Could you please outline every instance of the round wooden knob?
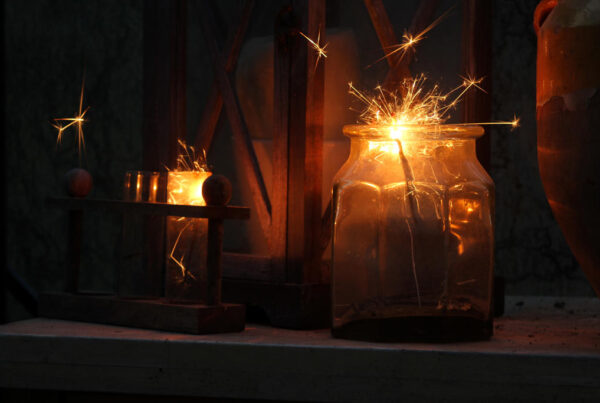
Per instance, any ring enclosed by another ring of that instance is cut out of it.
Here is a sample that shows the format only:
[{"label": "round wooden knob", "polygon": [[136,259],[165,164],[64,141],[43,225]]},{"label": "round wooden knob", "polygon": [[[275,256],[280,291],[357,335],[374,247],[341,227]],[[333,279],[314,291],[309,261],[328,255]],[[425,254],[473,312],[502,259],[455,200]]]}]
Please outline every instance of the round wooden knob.
[{"label": "round wooden knob", "polygon": [[230,201],[232,194],[232,187],[230,182],[224,175],[212,175],[206,179],[203,184],[202,193],[204,199],[207,205],[226,205]]},{"label": "round wooden knob", "polygon": [[83,169],[79,168],[75,168],[65,173],[66,189],[69,196],[82,198],[88,195],[92,188],[93,180],[91,174],[87,171]]}]

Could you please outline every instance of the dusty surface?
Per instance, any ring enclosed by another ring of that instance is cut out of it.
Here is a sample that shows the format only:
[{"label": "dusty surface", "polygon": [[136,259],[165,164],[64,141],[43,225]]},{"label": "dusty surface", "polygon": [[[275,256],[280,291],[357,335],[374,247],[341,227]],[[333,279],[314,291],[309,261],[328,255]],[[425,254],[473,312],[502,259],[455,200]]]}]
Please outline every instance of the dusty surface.
[{"label": "dusty surface", "polygon": [[177,334],[158,331],[135,329],[113,326],[38,318],[0,326],[0,335],[22,335],[46,337],[116,339],[228,344],[250,344],[307,347],[376,349],[394,349],[465,352],[524,354],[580,355],[600,358],[600,299],[583,298],[525,297],[508,297],[505,316],[496,320],[494,326],[494,336],[490,341],[440,344],[400,343],[373,343],[343,340],[332,338],[328,329],[312,331],[299,331],[273,328],[263,325],[247,324],[245,332],[227,334],[202,336]]}]

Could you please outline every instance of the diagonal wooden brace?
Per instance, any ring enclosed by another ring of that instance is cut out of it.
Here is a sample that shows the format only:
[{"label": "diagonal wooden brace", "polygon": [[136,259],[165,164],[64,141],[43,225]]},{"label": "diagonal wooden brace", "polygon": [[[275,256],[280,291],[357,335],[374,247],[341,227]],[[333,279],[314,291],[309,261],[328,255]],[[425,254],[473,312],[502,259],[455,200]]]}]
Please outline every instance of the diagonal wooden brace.
[{"label": "diagonal wooden brace", "polygon": [[256,155],[236,96],[230,80],[226,71],[226,65],[215,39],[212,12],[204,2],[200,2],[201,14],[201,25],[212,61],[214,71],[234,138],[234,146],[246,173],[248,182],[256,207],[257,215],[266,238],[270,241],[271,207],[269,198]]},{"label": "diagonal wooden brace", "polygon": [[[197,150],[203,149],[207,154],[212,144],[214,134],[221,112],[223,104],[223,100],[219,90],[218,83],[214,80],[209,91],[209,96],[200,123],[196,132],[196,139],[194,143]],[[247,0],[242,10],[238,24],[234,26],[229,35],[229,41],[226,46],[225,57],[225,68],[228,73],[232,72],[236,65],[249,23],[255,3],[255,0]]]}]

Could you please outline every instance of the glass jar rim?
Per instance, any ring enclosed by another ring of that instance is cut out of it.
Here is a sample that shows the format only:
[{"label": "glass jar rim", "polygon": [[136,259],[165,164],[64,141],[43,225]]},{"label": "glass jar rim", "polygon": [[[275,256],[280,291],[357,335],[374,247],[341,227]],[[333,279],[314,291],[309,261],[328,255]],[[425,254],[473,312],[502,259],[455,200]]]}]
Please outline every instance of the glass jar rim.
[{"label": "glass jar rim", "polygon": [[357,137],[366,139],[381,140],[395,140],[400,138],[404,140],[461,140],[477,139],[485,133],[483,127],[473,124],[454,124],[432,125],[377,125],[354,124],[343,126],[343,133],[350,138]]}]

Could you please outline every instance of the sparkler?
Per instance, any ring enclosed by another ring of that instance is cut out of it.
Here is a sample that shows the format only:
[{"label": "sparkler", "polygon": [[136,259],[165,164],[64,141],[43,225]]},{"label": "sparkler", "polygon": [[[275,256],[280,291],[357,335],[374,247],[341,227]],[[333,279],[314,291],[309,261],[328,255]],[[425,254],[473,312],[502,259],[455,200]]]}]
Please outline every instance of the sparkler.
[{"label": "sparkler", "polygon": [[[168,203],[175,204],[205,205],[204,199],[202,195],[202,186],[205,179],[212,174],[208,170],[204,149],[200,154],[193,146],[188,146],[184,141],[178,140],[180,152],[177,158],[177,168],[168,172]],[[177,218],[171,217],[173,228],[180,227],[176,238],[171,249],[169,256],[169,260],[175,264],[181,273],[178,281],[183,283],[187,279],[196,280],[196,276],[186,266],[183,259],[188,251],[185,250],[181,251],[181,258],[176,257],[182,236],[187,230],[192,237],[201,220],[182,217]]]},{"label": "sparkler", "polygon": [[316,69],[319,61],[321,57],[326,58],[327,58],[327,55],[325,50],[328,45],[329,44],[325,44],[325,45],[321,47],[320,44],[320,29],[318,32],[317,38],[316,42],[300,31],[299,34],[307,40],[313,49],[317,52],[317,56],[315,64],[315,71]]},{"label": "sparkler", "polygon": [[[83,124],[85,121],[84,117],[90,107],[83,109],[83,105],[85,78],[82,82],[79,104],[78,114],[76,116],[69,118],[53,118],[52,126],[58,130],[57,139],[57,144],[61,144],[65,130],[74,125],[77,127],[77,139],[78,149],[79,163],[81,166],[81,157],[82,151],[85,152],[85,143],[83,129]],[[65,124],[64,122],[69,122]]]},{"label": "sparkler", "polygon": [[[473,88],[486,92],[480,85],[484,78],[477,79],[470,77],[463,77],[463,83],[446,93],[442,93],[437,83],[428,88],[426,76],[422,74],[414,78],[404,79],[399,91],[392,92],[384,89],[380,86],[376,87],[374,96],[358,90],[350,81],[349,86],[349,92],[366,107],[360,112],[360,120],[369,125],[377,125],[394,127],[398,128],[404,126],[434,126],[443,124],[451,117],[450,112],[455,109],[467,92]],[[458,125],[509,125],[513,128],[519,127],[519,119],[515,116],[512,121],[474,122],[464,123]]]}]

